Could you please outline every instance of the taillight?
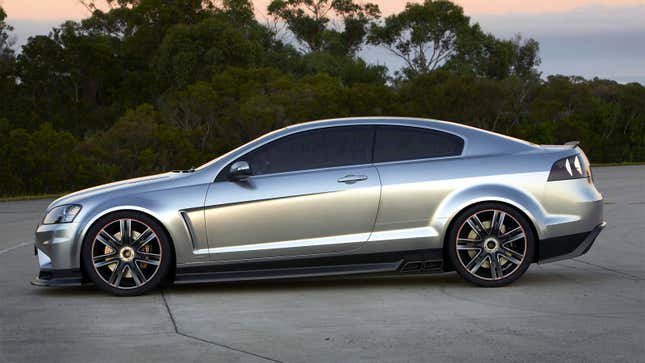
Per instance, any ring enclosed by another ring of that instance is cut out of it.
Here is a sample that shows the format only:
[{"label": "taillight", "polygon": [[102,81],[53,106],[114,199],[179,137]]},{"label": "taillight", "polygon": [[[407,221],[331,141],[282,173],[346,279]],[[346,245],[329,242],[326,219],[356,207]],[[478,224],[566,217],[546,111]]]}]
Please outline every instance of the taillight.
[{"label": "taillight", "polygon": [[583,159],[578,155],[575,155],[556,161],[553,165],[548,178],[548,181],[554,181],[584,178],[589,178],[590,176],[588,165],[586,165]]}]

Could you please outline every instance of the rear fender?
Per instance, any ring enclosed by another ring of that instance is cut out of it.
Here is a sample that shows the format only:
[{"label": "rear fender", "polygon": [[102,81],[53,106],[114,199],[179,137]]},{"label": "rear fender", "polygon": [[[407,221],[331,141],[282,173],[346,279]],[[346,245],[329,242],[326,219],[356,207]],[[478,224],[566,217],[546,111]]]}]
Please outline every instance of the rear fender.
[{"label": "rear fender", "polygon": [[441,231],[440,236],[440,241],[444,241],[451,222],[464,210],[473,205],[484,202],[498,202],[507,204],[516,208],[521,211],[528,217],[535,229],[539,239],[544,234],[545,228],[546,213],[534,197],[526,192],[510,186],[489,184],[487,185],[479,185],[453,191],[442,201],[436,210],[432,219],[433,227],[436,231]]}]

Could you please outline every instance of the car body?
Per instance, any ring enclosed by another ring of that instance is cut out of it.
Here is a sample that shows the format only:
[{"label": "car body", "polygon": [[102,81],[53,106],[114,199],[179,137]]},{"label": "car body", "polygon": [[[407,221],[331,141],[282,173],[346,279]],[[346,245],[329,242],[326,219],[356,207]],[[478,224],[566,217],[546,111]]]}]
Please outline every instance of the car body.
[{"label": "car body", "polygon": [[[602,197],[593,184],[588,160],[577,145],[542,146],[464,125],[436,120],[383,117],[326,120],[293,125],[264,135],[194,170],[173,172],[112,183],[69,194],[52,202],[36,232],[36,249],[41,271],[32,283],[46,287],[85,283],[95,255],[83,259],[83,249],[112,235],[112,242],[98,247],[114,262],[105,279],[138,250],[122,250],[123,235],[132,234],[131,240],[150,236],[149,228],[168,242],[163,258],[173,267],[163,276],[177,283],[316,276],[358,273],[435,272],[457,269],[455,255],[461,253],[469,261],[476,253],[500,253],[494,269],[492,260],[470,261],[489,266],[490,273],[475,282],[485,286],[500,279],[493,270],[513,254],[503,246],[512,228],[524,234],[524,245],[516,251],[528,260],[521,265],[575,257],[588,251],[603,226]],[[454,244],[457,252],[447,253],[451,233],[469,246]],[[459,236],[455,223],[461,215],[468,236]],[[135,217],[125,217],[109,219],[116,213],[133,213]],[[107,220],[104,231],[96,232],[97,222]],[[462,217],[472,207],[478,214]],[[496,227],[496,218],[507,218]],[[118,283],[111,292],[119,293]],[[157,251],[161,257],[161,240]]]}]

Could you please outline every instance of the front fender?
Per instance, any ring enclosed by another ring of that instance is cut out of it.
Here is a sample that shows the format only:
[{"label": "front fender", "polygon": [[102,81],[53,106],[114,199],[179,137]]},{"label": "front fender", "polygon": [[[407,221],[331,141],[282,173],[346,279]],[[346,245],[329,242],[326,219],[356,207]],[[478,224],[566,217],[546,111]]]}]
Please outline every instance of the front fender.
[{"label": "front fender", "polygon": [[142,207],[141,205],[149,205],[150,201],[129,199],[127,202],[114,200],[97,205],[86,213],[87,217],[88,218],[81,221],[82,228],[80,229],[80,233],[77,240],[82,243],[90,227],[99,219],[111,213],[119,211],[135,211],[149,215],[159,221],[163,220],[159,214],[154,212],[155,209],[153,204],[150,209]]},{"label": "front fender", "polygon": [[146,214],[158,221],[168,233],[174,246],[176,261],[177,265],[203,260],[205,256],[195,255],[192,252],[194,248],[191,235],[181,213],[182,210],[203,208],[203,197],[202,188],[197,188],[191,197],[180,198],[179,196],[171,197],[167,195],[163,197],[156,192],[152,192],[145,195],[129,195],[113,198],[107,198],[93,205],[88,205],[83,218],[79,221],[81,225],[76,240],[76,247],[73,252],[77,260],[80,261],[81,247],[90,227],[100,218],[117,211],[134,211]]}]

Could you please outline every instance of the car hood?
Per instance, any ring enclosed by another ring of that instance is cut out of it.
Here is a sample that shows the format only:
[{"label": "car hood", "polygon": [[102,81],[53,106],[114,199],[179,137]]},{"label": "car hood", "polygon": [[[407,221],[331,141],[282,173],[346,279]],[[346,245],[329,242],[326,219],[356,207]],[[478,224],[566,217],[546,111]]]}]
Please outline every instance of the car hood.
[{"label": "car hood", "polygon": [[104,195],[117,191],[122,192],[126,192],[130,189],[138,191],[149,187],[153,188],[158,185],[164,184],[170,180],[174,180],[187,177],[190,173],[170,172],[165,173],[124,180],[101,185],[74,192],[57,199],[52,202],[47,209],[48,210],[57,206],[77,203],[82,204],[83,201],[93,197]]}]

